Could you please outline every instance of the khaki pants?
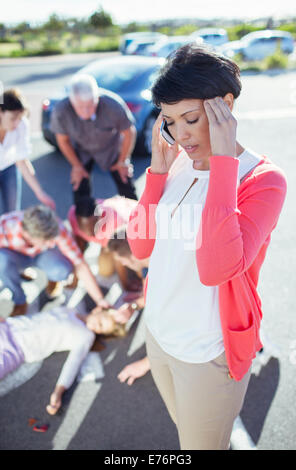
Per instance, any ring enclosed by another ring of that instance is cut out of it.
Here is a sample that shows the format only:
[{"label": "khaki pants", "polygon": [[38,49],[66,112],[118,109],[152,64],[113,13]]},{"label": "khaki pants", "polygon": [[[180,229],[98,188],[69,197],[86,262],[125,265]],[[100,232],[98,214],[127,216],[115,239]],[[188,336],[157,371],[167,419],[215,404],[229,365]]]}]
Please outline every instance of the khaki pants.
[{"label": "khaki pants", "polygon": [[250,377],[250,369],[241,381],[236,381],[228,376],[228,368],[224,353],[208,363],[189,363],[181,361],[164,352],[146,327],[146,348],[151,367],[151,372],[156,385],[172,419],[177,427],[181,450],[228,450],[230,443],[230,438],[234,420],[240,414]]}]

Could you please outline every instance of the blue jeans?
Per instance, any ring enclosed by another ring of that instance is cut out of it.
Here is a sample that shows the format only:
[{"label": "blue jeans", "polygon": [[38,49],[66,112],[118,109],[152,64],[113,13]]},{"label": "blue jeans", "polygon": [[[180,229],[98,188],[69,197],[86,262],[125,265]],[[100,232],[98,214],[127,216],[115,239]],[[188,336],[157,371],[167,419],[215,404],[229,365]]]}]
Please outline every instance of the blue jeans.
[{"label": "blue jeans", "polygon": [[21,279],[20,274],[28,267],[37,267],[46,273],[49,280],[54,282],[65,280],[73,270],[73,263],[61,253],[57,247],[46,250],[33,258],[22,254],[16,251],[5,248],[0,248],[0,278],[4,286],[10,289],[12,293],[12,297],[15,304],[22,304],[26,302],[25,294],[21,286],[22,279]]},{"label": "blue jeans", "polygon": [[21,204],[22,180],[21,174],[15,164],[5,169],[0,172],[0,188],[2,195],[3,208],[3,212],[5,213],[17,210],[20,210]]}]

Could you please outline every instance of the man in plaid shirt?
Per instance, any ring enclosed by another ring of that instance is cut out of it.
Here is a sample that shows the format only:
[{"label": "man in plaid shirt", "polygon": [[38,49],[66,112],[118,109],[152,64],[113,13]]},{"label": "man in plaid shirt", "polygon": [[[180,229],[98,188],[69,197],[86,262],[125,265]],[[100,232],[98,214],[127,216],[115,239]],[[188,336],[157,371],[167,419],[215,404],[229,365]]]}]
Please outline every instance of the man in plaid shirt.
[{"label": "man in plaid shirt", "polygon": [[11,290],[15,305],[12,315],[26,314],[27,306],[25,294],[21,286],[21,272],[28,267],[34,266],[39,268],[47,274],[48,279],[47,294],[51,297],[53,289],[59,281],[67,279],[70,273],[74,270],[78,278],[82,280],[89,294],[97,305],[108,308],[108,304],[103,298],[103,294],[82,254],[71,234],[49,207],[38,205],[23,211],[16,211],[5,214],[0,217],[0,276],[3,286]]}]

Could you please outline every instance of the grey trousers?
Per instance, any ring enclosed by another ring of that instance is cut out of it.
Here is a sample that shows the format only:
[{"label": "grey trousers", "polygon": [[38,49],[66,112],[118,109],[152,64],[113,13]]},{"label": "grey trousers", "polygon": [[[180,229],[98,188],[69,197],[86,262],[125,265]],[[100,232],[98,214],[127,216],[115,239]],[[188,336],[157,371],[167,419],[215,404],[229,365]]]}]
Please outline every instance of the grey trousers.
[{"label": "grey trousers", "polygon": [[251,370],[240,381],[236,381],[228,376],[228,367],[224,353],[208,363],[189,363],[181,361],[164,352],[146,327],[146,342],[147,354],[150,362],[152,376],[162,398],[172,419],[177,427],[181,450],[228,450],[230,443],[230,438],[234,421],[240,413],[250,378]]}]

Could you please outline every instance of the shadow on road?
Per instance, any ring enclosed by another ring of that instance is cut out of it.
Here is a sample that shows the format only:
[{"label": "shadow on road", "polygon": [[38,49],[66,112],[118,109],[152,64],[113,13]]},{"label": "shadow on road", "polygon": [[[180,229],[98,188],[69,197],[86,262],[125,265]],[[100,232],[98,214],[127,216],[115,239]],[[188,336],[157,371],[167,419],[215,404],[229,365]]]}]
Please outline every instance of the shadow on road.
[{"label": "shadow on road", "polygon": [[256,445],[258,443],[264,426],[265,420],[267,416],[278,388],[280,376],[280,366],[278,358],[270,358],[267,364],[263,367],[262,367],[258,376],[252,374],[246,396],[243,408],[240,416],[248,433]]},{"label": "shadow on road", "polygon": [[[66,218],[69,209],[72,204],[72,187],[70,181],[70,165],[62,155],[57,151],[53,151],[43,155],[39,158],[34,160],[33,164],[38,178],[43,188],[56,202],[56,212],[62,219]],[[108,198],[117,194],[117,188],[112,178],[109,173],[101,170],[95,165],[91,178],[93,189],[93,196],[96,198]],[[143,174],[150,163],[150,157],[139,157],[133,159],[134,169],[134,177],[136,181]],[[23,180],[22,210],[38,202],[34,194]]]}]

